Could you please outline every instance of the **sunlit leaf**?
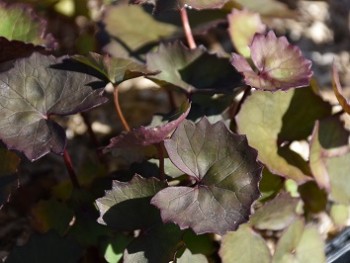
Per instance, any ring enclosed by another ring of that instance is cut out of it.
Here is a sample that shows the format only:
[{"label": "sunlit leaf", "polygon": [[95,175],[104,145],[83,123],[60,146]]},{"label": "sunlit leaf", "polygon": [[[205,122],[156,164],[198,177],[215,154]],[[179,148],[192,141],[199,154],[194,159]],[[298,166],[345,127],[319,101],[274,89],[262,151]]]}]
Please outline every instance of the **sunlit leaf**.
[{"label": "sunlit leaf", "polygon": [[271,263],[271,256],[268,248],[264,239],[252,229],[247,225],[245,224],[240,226],[238,230],[234,232],[230,232],[226,234],[223,238],[219,253],[223,263],[257,263],[255,262],[264,263]]},{"label": "sunlit leaf", "polygon": [[107,55],[103,56],[99,54],[91,52],[88,56],[77,55],[73,56],[74,59],[96,70],[104,76],[109,81],[114,84],[119,84],[124,81],[130,79],[150,74],[156,74],[156,72],[151,72],[147,70],[146,66],[130,59],[122,58],[117,58],[111,57]]},{"label": "sunlit leaf", "polygon": [[60,237],[55,232],[51,232],[42,235],[40,234],[33,234],[28,242],[24,245],[15,247],[5,261],[7,263],[22,263],[25,258],[25,262],[32,263],[45,262],[60,263],[65,262],[70,263],[74,263],[78,262],[82,252],[80,247],[77,242],[68,238]]},{"label": "sunlit leaf", "polygon": [[340,105],[341,105],[345,112],[347,112],[349,115],[350,113],[350,101],[344,97],[342,86],[341,86],[339,78],[339,74],[335,64],[333,64],[332,75],[333,90]]},{"label": "sunlit leaf", "polygon": [[186,103],[184,109],[182,109],[183,113],[179,115],[179,117],[174,120],[165,123],[154,127],[151,125],[146,127],[142,126],[138,128],[133,129],[128,132],[123,132],[122,134],[112,138],[109,145],[105,147],[104,151],[108,151],[114,148],[126,148],[138,146],[146,146],[159,143],[161,142],[172,133],[181,122],[185,119],[189,112],[191,108],[190,104]]},{"label": "sunlit leaf", "polygon": [[204,255],[200,254],[193,254],[189,249],[185,249],[185,250],[180,257],[177,258],[176,262],[179,263],[207,263],[209,262],[207,258]]},{"label": "sunlit leaf", "polygon": [[189,49],[179,42],[168,44],[161,44],[156,52],[148,53],[147,56],[147,65],[149,70],[154,71],[160,70],[162,72],[154,76],[147,77],[162,85],[171,85],[179,88],[189,93],[194,92],[207,92],[218,93],[232,91],[240,83],[241,77],[232,67],[227,59],[228,58],[222,58],[214,54],[210,54],[203,46],[198,47],[192,50]]},{"label": "sunlit leaf", "polygon": [[349,205],[335,204],[336,203],[332,204],[330,211],[330,215],[334,224],[338,227],[343,227],[347,226],[350,216],[350,209]]},{"label": "sunlit leaf", "polygon": [[61,59],[57,59],[52,56],[46,56],[36,53],[31,56],[31,57],[17,60],[13,68],[8,71],[0,73],[0,139],[6,144],[9,149],[15,149],[24,153],[28,159],[33,161],[50,152],[61,154],[64,149],[66,141],[64,130],[56,123],[49,118],[53,115],[67,115],[76,113],[90,109],[104,103],[107,99],[101,96],[103,91],[100,89],[96,89],[97,79],[91,76],[84,74],[51,68],[50,66],[60,63]]},{"label": "sunlit leaf", "polygon": [[264,33],[266,28],[265,24],[263,24],[259,15],[259,14],[255,13],[245,10],[240,10],[234,9],[228,16],[229,28],[229,32],[231,40],[235,47],[238,52],[244,57],[249,58],[250,56],[250,50],[249,46],[251,43],[256,32],[257,33]]},{"label": "sunlit leaf", "polygon": [[166,186],[164,182],[162,182],[155,178],[146,179],[136,174],[130,182],[126,182],[113,181],[112,190],[107,190],[105,196],[96,200],[97,205],[100,213],[99,222],[113,228],[123,230],[133,230],[148,226],[160,220],[159,213],[156,208],[150,205],[150,199],[160,190]]},{"label": "sunlit leaf", "polygon": [[323,240],[316,227],[311,225],[306,226],[302,220],[297,220],[285,231],[280,239],[277,244],[276,250],[272,262],[275,263],[315,263],[313,262],[326,263],[324,248],[324,244]]},{"label": "sunlit leaf", "polygon": [[291,222],[295,220],[297,216],[296,210],[297,204],[298,206],[299,199],[293,198],[287,193],[283,193],[267,203],[262,207],[255,212],[251,217],[249,222],[254,228],[262,230],[281,230],[288,226]]},{"label": "sunlit leaf", "polygon": [[22,41],[26,43],[31,43],[35,45],[45,45],[48,47],[55,47],[55,42],[52,36],[46,33],[46,21],[38,17],[30,6],[17,4],[18,5],[6,5],[2,3],[0,5],[0,16],[2,19],[0,26],[0,36],[4,37],[10,40],[17,40]]},{"label": "sunlit leaf", "polygon": [[195,183],[192,187],[181,186],[177,187],[169,187],[157,193],[151,202],[161,210],[161,215],[164,222],[174,222],[179,225],[181,229],[191,227],[197,234],[214,232],[219,234],[223,234],[230,230],[234,230],[242,223],[248,220],[251,205],[259,196],[259,191],[257,185],[260,179],[262,167],[256,161],[256,151],[249,147],[244,136],[234,134],[228,130],[222,121],[211,125],[205,117],[196,124],[190,121],[184,121],[176,130],[170,139],[165,140],[165,147],[172,162],[182,171],[192,177]]},{"label": "sunlit leaf", "polygon": [[[299,167],[289,164],[288,161],[279,154],[281,148],[278,140],[278,136],[283,126],[283,117],[289,107],[295,93],[298,92],[304,92],[302,88],[298,90],[292,90],[285,92],[280,91],[273,93],[257,91],[247,98],[243,104],[240,111],[236,117],[237,124],[239,133],[246,135],[250,145],[258,150],[258,159],[267,166],[272,173],[294,180],[301,184],[311,179]],[[285,151],[290,151],[289,149],[285,149]],[[297,153],[293,152],[294,156]]]},{"label": "sunlit leaf", "polygon": [[173,259],[178,245],[181,240],[182,232],[178,227],[172,224],[161,224],[151,228],[147,230],[146,234],[141,235],[131,242],[124,252],[123,262],[126,263],[142,262],[149,263],[157,262],[162,263],[168,262]]},{"label": "sunlit leaf", "polygon": [[122,259],[124,250],[133,238],[122,235],[117,235],[115,238],[107,243],[106,248],[104,252],[104,256],[105,260],[109,263],[113,263],[118,262]]},{"label": "sunlit leaf", "polygon": [[289,10],[287,5],[279,1],[275,0],[261,0],[257,2],[258,1],[252,0],[231,0],[231,2],[233,2],[237,4],[242,8],[247,9],[253,12],[256,12],[260,14],[265,16],[278,17],[287,18],[285,17],[290,17],[294,14]]},{"label": "sunlit leaf", "polygon": [[273,31],[270,31],[265,35],[257,33],[254,37],[250,46],[251,59],[258,72],[256,73],[243,56],[233,53],[232,63],[235,68],[244,75],[246,84],[257,89],[272,91],[279,90],[286,90],[292,88],[297,88],[309,85],[310,79],[312,75],[311,66],[311,62],[303,57],[301,51],[298,47],[291,45],[285,37],[281,37],[277,38]]}]

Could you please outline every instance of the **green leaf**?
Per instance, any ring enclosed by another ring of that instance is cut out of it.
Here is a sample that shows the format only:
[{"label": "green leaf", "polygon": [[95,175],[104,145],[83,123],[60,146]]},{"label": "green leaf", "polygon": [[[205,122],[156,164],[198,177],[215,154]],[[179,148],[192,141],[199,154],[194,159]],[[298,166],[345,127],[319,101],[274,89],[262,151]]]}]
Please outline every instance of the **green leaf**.
[{"label": "green leaf", "polygon": [[234,0],[233,2],[239,4],[242,8],[247,9],[251,11],[259,13],[264,16],[283,17],[283,18],[291,16],[291,11],[289,10],[287,5],[281,2],[274,0],[261,0],[258,2],[254,0]]},{"label": "green leaf", "polygon": [[108,100],[101,96],[104,90],[96,89],[97,79],[89,75],[70,71],[55,69],[52,66],[61,62],[63,58],[57,59],[52,56],[46,56],[35,53],[28,58],[20,59],[16,60],[13,68],[5,72],[0,72],[0,138],[6,144],[9,149],[15,149],[24,153],[29,160],[33,161],[38,159],[48,153],[53,152],[57,154],[62,154],[65,147],[66,139],[64,129],[51,119],[52,115],[68,115],[88,110],[101,104]]},{"label": "green leaf", "polygon": [[264,239],[252,229],[248,225],[244,224],[245,225],[241,225],[237,231],[228,233],[223,237],[219,253],[223,263],[257,263],[255,262],[264,263],[271,263],[271,256],[268,248]]},{"label": "green leaf", "polygon": [[107,55],[103,56],[96,53],[90,52],[88,56],[76,55],[72,58],[94,69],[103,75],[110,82],[114,84],[119,84],[124,81],[130,79],[151,74],[155,74],[158,72],[151,72],[147,70],[146,66],[130,59],[124,58],[117,58],[111,57]]},{"label": "green leaf", "polygon": [[126,183],[117,181],[113,181],[112,190],[106,191],[105,196],[96,200],[97,205],[100,212],[99,223],[104,224],[115,229],[122,230],[133,230],[143,228],[160,221],[159,212],[156,208],[150,205],[150,199],[159,191],[167,185],[155,178],[146,179],[136,174],[131,181]]},{"label": "green leaf", "polygon": [[340,105],[341,105],[345,112],[347,112],[349,115],[350,113],[350,101],[347,99],[345,97],[343,93],[343,89],[339,79],[339,74],[335,64],[333,62],[332,75],[333,90]]},{"label": "green leaf", "polygon": [[299,186],[298,190],[303,201],[304,205],[304,211],[307,212],[318,213],[325,210],[328,202],[328,195],[326,191],[322,189],[320,189],[318,185],[313,181],[311,181]]},{"label": "green leaf", "polygon": [[[310,180],[306,173],[309,167],[304,167],[306,162],[300,162],[301,157],[282,144],[286,140],[305,137],[311,132],[312,123],[319,118],[324,117],[325,113],[322,109],[320,112],[314,111],[310,112],[311,116],[301,118],[306,122],[293,126],[289,126],[288,122],[297,123],[297,119],[292,117],[285,118],[286,115],[291,116],[289,108],[295,108],[294,96],[306,99],[313,103],[300,105],[299,101],[296,105],[300,107],[296,109],[295,114],[300,117],[300,112],[306,114],[307,110],[313,107],[319,108],[325,105],[318,99],[313,99],[316,95],[307,88],[291,90],[286,92],[278,91],[273,93],[257,91],[247,98],[236,118],[239,133],[246,134],[249,144],[253,147],[258,150],[258,159],[267,166],[272,173],[294,180],[300,184]],[[295,163],[302,163],[303,166],[295,167]],[[280,155],[289,156],[285,159]],[[287,125],[291,128],[282,128]],[[309,128],[298,128],[304,126]]]},{"label": "green leaf", "polygon": [[264,168],[262,174],[262,178],[259,184],[259,188],[261,192],[262,196],[259,200],[263,202],[271,198],[272,198],[282,189],[283,185],[283,178],[280,177],[273,174],[265,167]]},{"label": "green leaf", "polygon": [[14,152],[12,152],[1,146],[0,147],[0,159],[2,160],[0,163],[0,177],[7,175],[12,174],[16,172],[21,160]]},{"label": "green leaf", "polygon": [[229,1],[230,0],[164,0],[130,0],[131,3],[137,4],[141,4],[148,3],[155,4],[155,11],[156,13],[165,11],[170,10],[179,10],[184,7],[188,7],[190,9],[195,9],[199,10],[208,9],[218,9],[224,6],[225,3]]},{"label": "green leaf", "polygon": [[332,204],[330,212],[330,217],[331,215],[332,220],[336,227],[340,227],[341,228],[347,226],[350,216],[350,209],[348,205],[336,204]]},{"label": "green leaf", "polygon": [[114,39],[120,42],[130,50],[135,51],[147,45],[155,44],[157,42],[178,32],[178,27],[167,23],[157,21],[151,14],[146,12],[142,7],[130,5],[117,5],[113,6],[108,6],[104,15],[103,22],[105,25],[105,29],[112,39]]},{"label": "green leaf", "polygon": [[124,253],[124,263],[133,263],[137,262],[148,263],[167,263],[172,260],[175,254],[178,245],[181,240],[182,233],[177,226],[170,224],[163,225],[158,225],[152,228],[147,230],[145,234],[141,235],[129,244]]},{"label": "green leaf", "polygon": [[256,151],[249,147],[244,136],[237,135],[230,132],[222,121],[211,125],[205,117],[196,124],[187,120],[181,123],[175,131],[170,139],[165,140],[165,147],[172,162],[181,170],[190,176],[194,182],[193,187],[169,187],[157,193],[152,199],[151,203],[157,206],[161,211],[161,215],[164,222],[174,222],[184,229],[190,227],[198,234],[205,233],[213,233],[223,234],[230,230],[234,230],[242,223],[248,220],[252,203],[259,197],[258,183],[260,179],[262,166],[256,161]]},{"label": "green leaf", "polygon": [[271,230],[275,231],[284,229],[286,227],[293,221],[297,218],[296,208],[300,199],[292,198],[288,193],[282,193],[276,197],[272,200],[268,202],[262,207],[255,212],[251,217],[249,222],[255,229],[264,230]]},{"label": "green leaf", "polygon": [[228,15],[229,31],[230,36],[231,40],[235,47],[238,52],[245,57],[248,58],[250,57],[250,50],[249,46],[254,37],[255,33],[265,33],[266,25],[262,23],[261,19],[258,13],[254,13],[247,10],[241,10],[233,9],[233,11]]},{"label": "green leaf", "polygon": [[168,44],[161,44],[156,52],[148,53],[147,56],[147,66],[150,71],[155,71],[160,70],[161,72],[154,76],[148,76],[148,78],[162,85],[176,87],[188,93],[201,92],[210,92],[214,93],[231,92],[240,83],[241,77],[234,69],[227,58],[220,57],[214,54],[210,54],[203,46],[200,46],[195,49],[189,49],[179,42],[176,42]]},{"label": "green leaf", "polygon": [[64,262],[69,263],[74,263],[78,262],[82,252],[78,244],[74,241],[68,238],[60,237],[55,232],[50,232],[43,235],[33,234],[28,242],[24,245],[15,247],[5,261],[7,263],[23,263],[23,259],[27,263],[43,263],[45,262],[60,263]]},{"label": "green leaf", "polygon": [[276,250],[272,262],[275,263],[315,263],[313,262],[325,263],[326,261],[324,248],[324,244],[323,240],[316,227],[311,225],[306,226],[302,220],[297,220],[285,231],[280,239],[277,244]]},{"label": "green leaf", "polygon": [[30,6],[22,5],[9,5],[7,6],[2,3],[0,6],[0,17],[2,18],[0,26],[0,35],[10,40],[17,40],[22,41],[26,43],[31,43],[35,45],[46,45],[49,47],[54,47],[54,42],[52,36],[46,34],[46,21],[38,17]]},{"label": "green leaf", "polygon": [[132,239],[129,237],[122,235],[117,235],[117,236],[108,242],[104,251],[104,256],[105,260],[109,263],[114,263],[118,262],[122,259],[124,250],[130,242]]},{"label": "green leaf", "polygon": [[207,263],[209,262],[207,258],[204,255],[200,254],[193,254],[189,249],[185,249],[181,256],[176,259],[176,263]]}]

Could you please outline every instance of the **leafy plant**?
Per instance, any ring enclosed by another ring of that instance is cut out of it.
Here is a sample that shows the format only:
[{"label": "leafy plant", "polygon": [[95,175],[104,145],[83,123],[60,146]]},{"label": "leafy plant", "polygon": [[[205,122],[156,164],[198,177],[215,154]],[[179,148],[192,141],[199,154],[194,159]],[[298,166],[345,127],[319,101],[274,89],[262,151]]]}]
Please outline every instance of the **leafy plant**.
[{"label": "leafy plant", "polygon": [[[0,138],[3,144],[0,151],[3,162],[0,166],[0,188],[2,209],[16,209],[16,199],[27,199],[26,183],[14,190],[11,185],[15,179],[24,176],[22,172],[42,162],[56,167],[61,157],[70,179],[61,170],[55,175],[53,169],[45,174],[44,192],[36,193],[27,204],[26,215],[30,215],[30,223],[35,232],[23,246],[12,246],[4,262],[108,262],[301,262],[325,262],[324,241],[311,219],[315,213],[326,210],[326,203],[334,203],[333,216],[341,205],[349,205],[350,191],[345,183],[350,175],[348,133],[339,117],[344,111],[332,113],[332,106],[321,98],[312,76],[311,63],[285,36],[278,36],[262,22],[259,14],[245,9],[256,10],[256,4],[250,1],[148,1],[129,1],[139,5],[104,4],[104,14],[99,16],[82,1],[74,1],[71,22],[84,18],[85,24],[76,30],[82,35],[100,25],[99,31],[93,42],[101,42],[88,54],[79,51],[79,43],[70,50],[64,49],[64,38],[54,28],[50,14],[60,17],[57,6],[62,1],[49,1],[43,6],[30,1],[20,4],[0,4],[0,10],[5,20],[0,29]],[[121,93],[123,84],[137,78],[151,82],[163,96],[161,104],[171,110],[168,114],[153,114],[151,124],[136,125],[123,107],[129,103]],[[109,117],[109,105],[113,103],[122,127],[103,136],[97,135],[91,122],[93,108],[105,117]],[[94,147],[84,139],[68,137],[67,116],[77,114],[82,117]],[[344,97],[335,65],[333,69],[334,92],[345,112],[349,113],[349,103]],[[216,49],[206,43],[206,35],[225,28],[225,44]],[[310,151],[307,161],[290,146],[297,141],[307,141]],[[264,15],[276,9],[288,13],[288,8],[279,2],[265,1]],[[82,167],[76,163],[85,157]],[[92,32],[86,42],[95,38]],[[192,15],[194,27],[189,26]],[[127,158],[127,164],[119,161]]]}]

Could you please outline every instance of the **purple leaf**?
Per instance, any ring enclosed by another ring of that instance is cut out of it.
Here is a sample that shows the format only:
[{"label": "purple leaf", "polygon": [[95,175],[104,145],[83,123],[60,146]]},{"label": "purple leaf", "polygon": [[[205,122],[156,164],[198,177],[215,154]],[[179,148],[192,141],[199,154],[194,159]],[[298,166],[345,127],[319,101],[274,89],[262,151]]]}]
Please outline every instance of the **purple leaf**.
[{"label": "purple leaf", "polygon": [[270,31],[266,36],[262,34],[256,34],[254,37],[250,46],[251,58],[256,68],[256,73],[248,63],[245,58],[237,54],[233,54],[232,63],[235,68],[244,75],[246,84],[258,89],[271,91],[280,90],[286,90],[292,88],[297,88],[309,85],[308,84],[312,75],[311,66],[311,62],[303,57],[299,48],[288,43],[287,39],[284,37],[277,38],[273,31]]},{"label": "purple leaf", "polygon": [[51,120],[51,115],[68,115],[84,111],[97,106],[107,101],[107,99],[101,96],[104,90],[94,88],[97,79],[91,76],[85,74],[55,69],[49,66],[60,63],[62,59],[57,59],[52,56],[46,56],[35,53],[28,58],[20,59],[15,62],[13,68],[8,71],[0,73],[0,139],[6,144],[8,148],[17,150],[23,152],[30,161],[36,160],[50,152],[61,154],[64,149],[66,141],[64,130],[58,124]]},{"label": "purple leaf", "polygon": [[170,139],[165,141],[165,147],[172,162],[182,171],[192,177],[195,183],[193,187],[169,187],[157,193],[150,202],[155,205],[161,210],[161,215],[164,222],[173,222],[179,225],[181,229],[191,227],[197,234],[206,233],[214,233],[223,234],[230,230],[234,230],[242,223],[248,220],[252,203],[259,197],[258,183],[261,177],[262,166],[256,161],[257,152],[248,146],[245,136],[234,134],[228,130],[223,122],[211,124],[204,118],[197,124],[186,120],[178,127]]},{"label": "purple leaf", "polygon": [[104,152],[108,151],[114,148],[128,148],[138,146],[146,146],[159,143],[161,142],[173,132],[176,128],[187,116],[192,105],[187,103],[183,113],[176,119],[167,123],[154,127],[144,127],[142,126],[133,130],[129,132],[122,132],[122,134],[111,139],[109,145],[105,147]]}]

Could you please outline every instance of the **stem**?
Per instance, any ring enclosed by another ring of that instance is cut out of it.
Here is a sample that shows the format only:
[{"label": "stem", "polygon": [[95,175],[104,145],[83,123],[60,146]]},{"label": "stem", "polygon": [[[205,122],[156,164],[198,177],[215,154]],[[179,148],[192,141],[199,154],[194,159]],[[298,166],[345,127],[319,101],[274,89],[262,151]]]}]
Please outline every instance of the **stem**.
[{"label": "stem", "polygon": [[126,120],[120,107],[119,98],[119,90],[117,85],[115,85],[114,88],[114,100],[115,108],[119,117],[121,121],[125,131],[129,131],[131,130],[129,125]]},{"label": "stem", "polygon": [[159,160],[159,176],[162,181],[166,180],[165,179],[164,164],[164,155],[162,143],[158,143],[154,146],[157,148]]},{"label": "stem", "polygon": [[188,16],[187,11],[185,7],[182,7],[180,10],[181,18],[183,27],[188,44],[190,48],[191,49],[195,49],[197,46],[193,37],[192,31],[190,26]]},{"label": "stem", "polygon": [[73,167],[72,161],[70,156],[67,150],[68,149],[65,149],[63,155],[64,161],[69,175],[72,182],[74,188],[79,189],[80,187],[80,185]]}]

